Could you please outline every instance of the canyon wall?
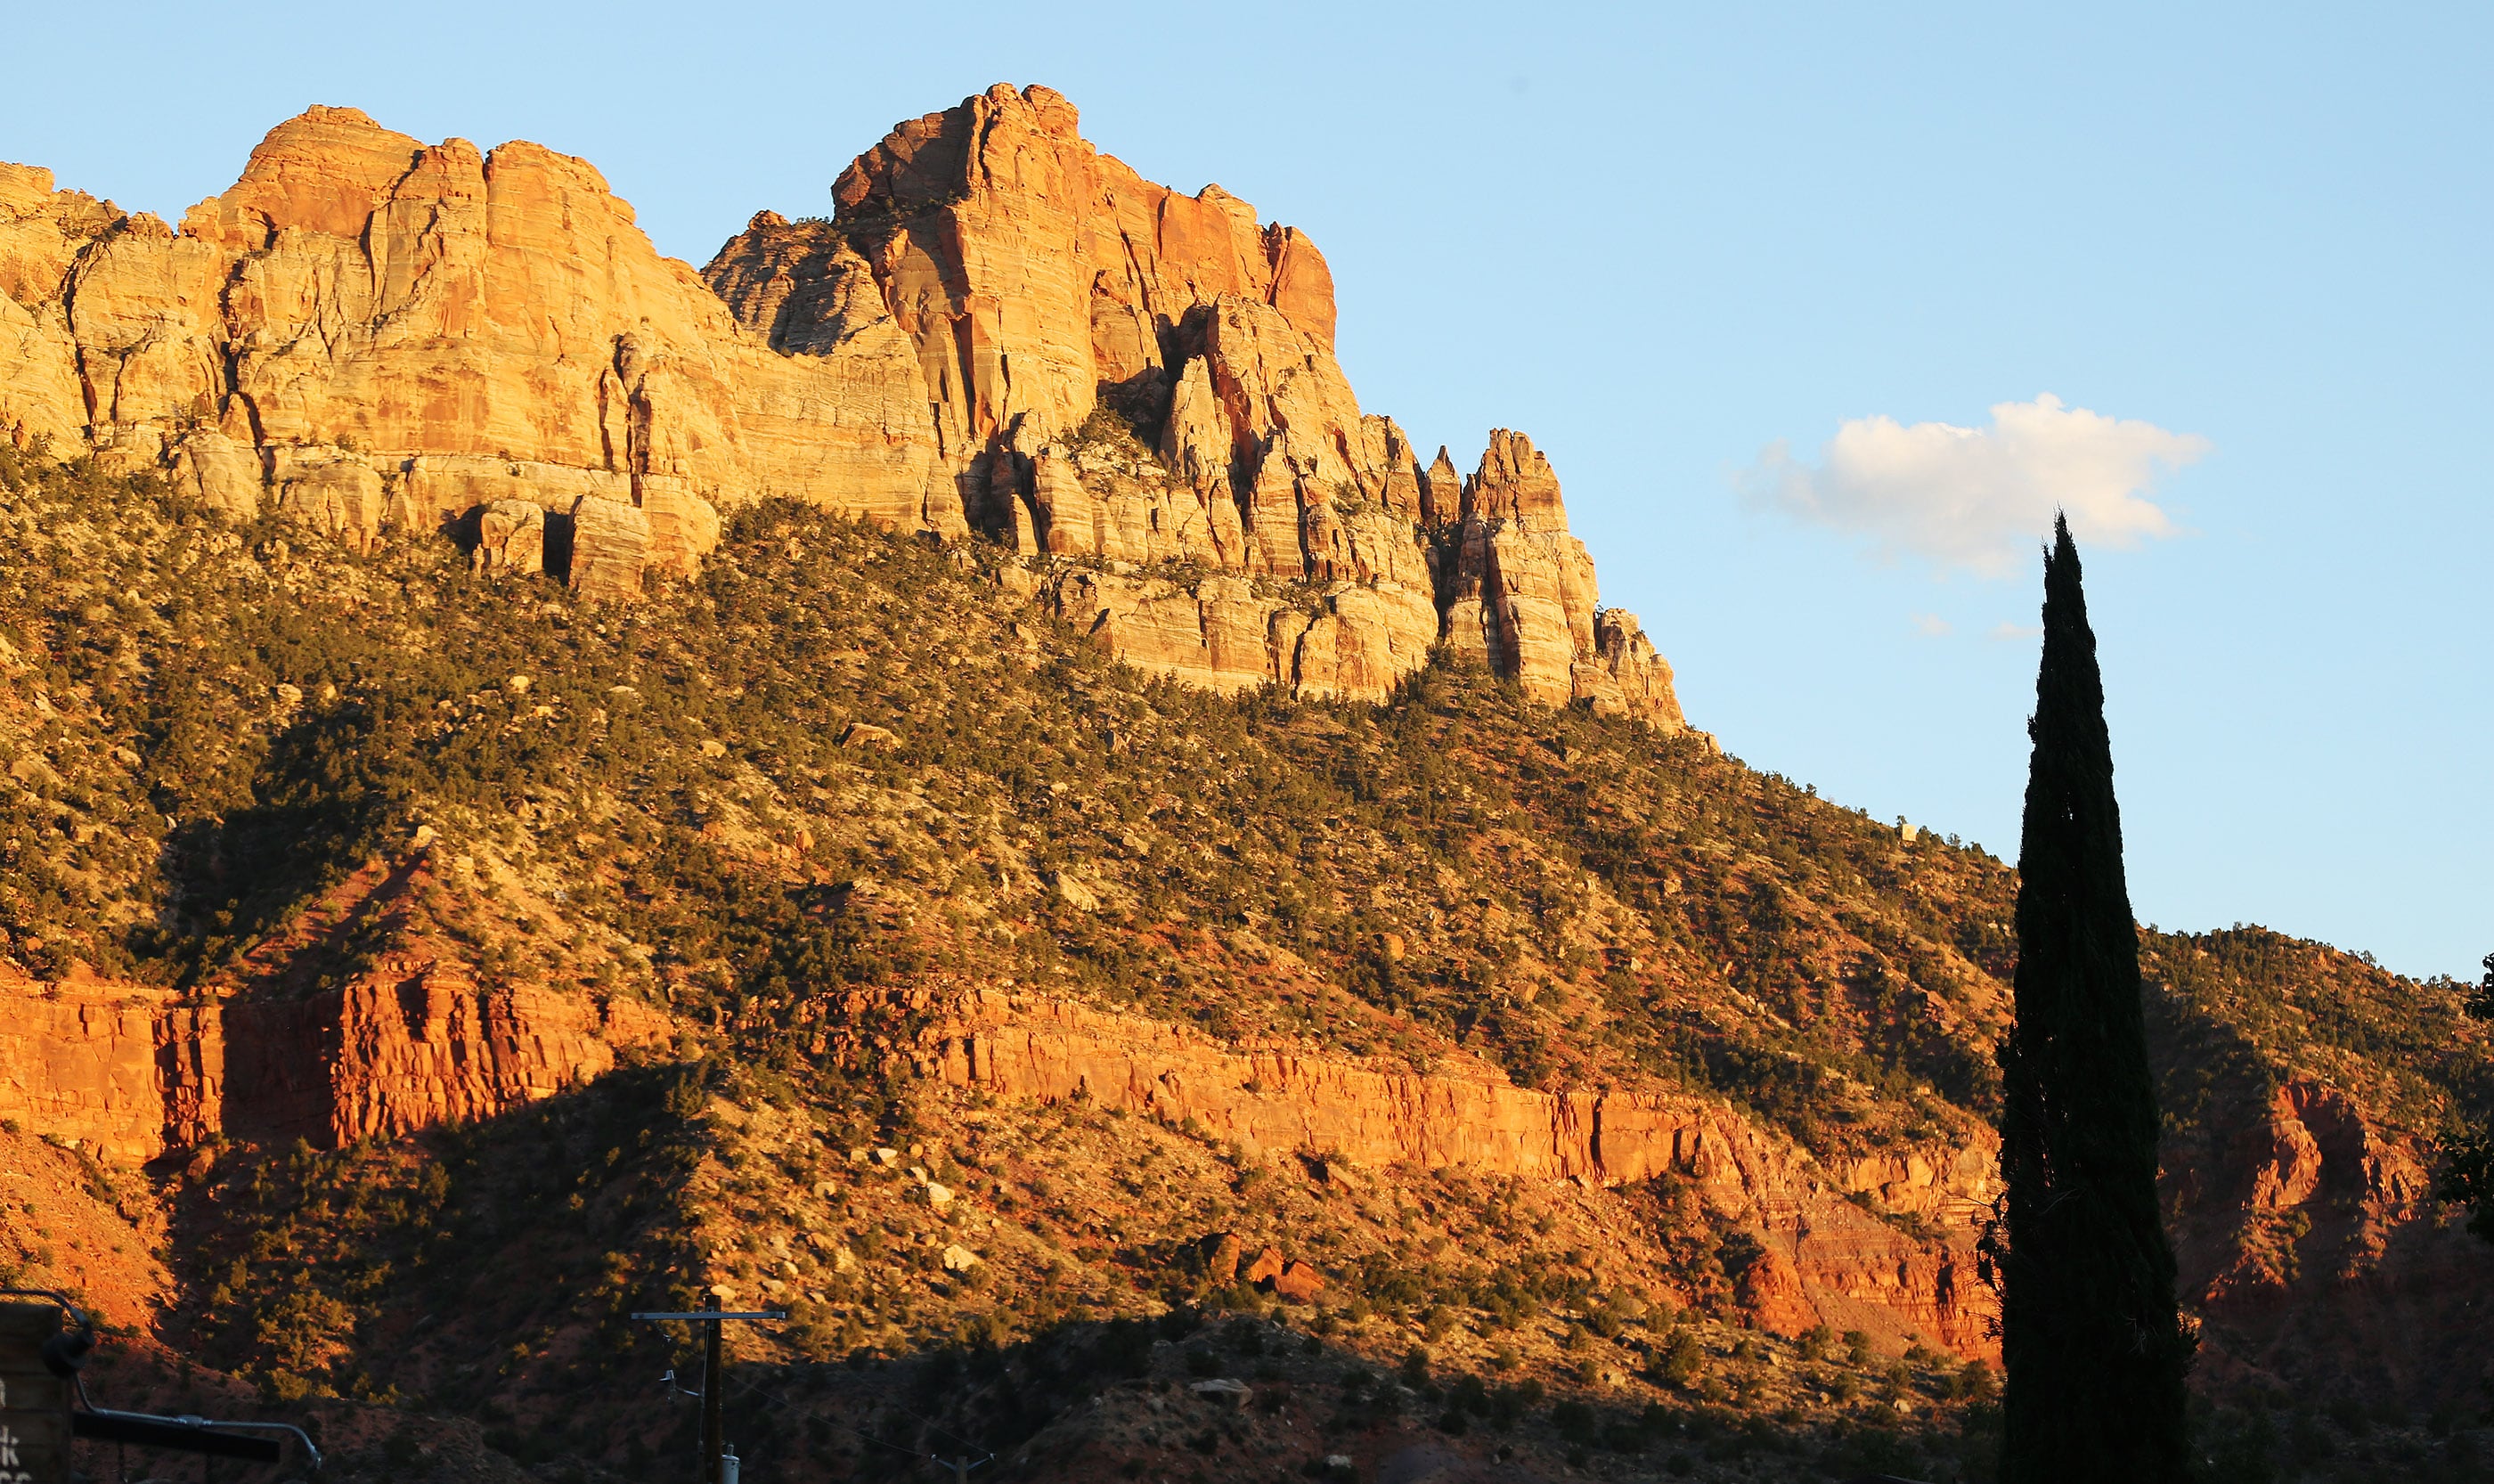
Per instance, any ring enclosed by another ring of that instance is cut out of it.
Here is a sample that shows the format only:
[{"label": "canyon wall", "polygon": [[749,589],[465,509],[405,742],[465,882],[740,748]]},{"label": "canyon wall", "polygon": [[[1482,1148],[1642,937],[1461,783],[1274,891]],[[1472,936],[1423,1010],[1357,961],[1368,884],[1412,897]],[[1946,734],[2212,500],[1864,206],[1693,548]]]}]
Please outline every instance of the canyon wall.
[{"label": "canyon wall", "polygon": [[0,439],[164,473],[182,494],[243,518],[288,506],[358,549],[400,533],[453,535],[493,574],[557,569],[584,597],[628,600],[652,578],[690,576],[718,539],[722,508],[785,496],[898,529],[1002,540],[1039,564],[1049,607],[1144,669],[1229,690],[1272,683],[1302,694],[1380,699],[1441,643],[1496,668],[1549,704],[1583,703],[1680,728],[1669,669],[1629,616],[1598,608],[1591,560],[1567,530],[1549,465],[1522,437],[1499,431],[1469,481],[1443,451],[1427,469],[1392,420],[1362,411],[1334,354],[1333,280],[1314,243],[1212,185],[1190,197],[1146,181],[1080,137],[1074,106],[1049,89],[999,87],[897,129],[839,174],[832,221],[758,216],[701,272],[659,254],[591,165],[528,142],[423,144],[350,108],[315,107],[269,132],[232,188],[169,224],[55,186],[47,170],[0,164]]}]

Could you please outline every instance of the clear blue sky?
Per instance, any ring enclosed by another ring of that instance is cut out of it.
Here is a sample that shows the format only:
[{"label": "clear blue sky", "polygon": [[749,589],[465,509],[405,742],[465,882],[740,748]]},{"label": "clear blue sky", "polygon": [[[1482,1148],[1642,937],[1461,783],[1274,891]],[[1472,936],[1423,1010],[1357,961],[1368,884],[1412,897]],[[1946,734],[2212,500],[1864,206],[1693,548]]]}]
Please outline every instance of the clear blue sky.
[{"label": "clear blue sky", "polygon": [[820,214],[836,171],[890,125],[1002,80],[1050,83],[1076,100],[1093,140],[1168,184],[1221,184],[1313,235],[1331,259],[1342,306],[1341,352],[1364,403],[1470,464],[1491,425],[1524,428],[1552,455],[1611,602],[1634,609],[1677,667],[1688,713],[1736,753],[1885,818],[1902,815],[2015,857],[2038,588],[2031,562],[1991,578],[1743,498],[1765,448],[1781,439],[1805,473],[1847,419],[1987,426],[1992,407],[2040,397],[2206,441],[2149,495],[2174,533],[2088,551],[2139,913],[2167,927],[2256,922],[2375,954],[2401,971],[2473,975],[2494,941],[2494,684],[2488,435],[2494,11],[2484,6],[1707,7],[990,6],[780,6],[41,7],[13,17],[0,154],[167,218],[228,184],[264,129],[312,102],[352,105],[421,137],[531,138],[596,162],[665,250],[699,263],[756,208]]}]

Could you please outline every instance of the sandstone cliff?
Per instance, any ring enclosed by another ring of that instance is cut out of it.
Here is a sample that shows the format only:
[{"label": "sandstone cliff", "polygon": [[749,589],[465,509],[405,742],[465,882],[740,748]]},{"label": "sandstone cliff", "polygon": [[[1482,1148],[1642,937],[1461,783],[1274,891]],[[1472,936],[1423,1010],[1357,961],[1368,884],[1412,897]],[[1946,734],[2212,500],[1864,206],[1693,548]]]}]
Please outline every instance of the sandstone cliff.
[{"label": "sandstone cliff", "polygon": [[[0,958],[0,1112],[118,1163],[137,1164],[228,1137],[276,1145],[301,1137],[321,1148],[402,1136],[442,1123],[490,1117],[593,1079],[617,1065],[617,1050],[665,1039],[665,1016],[630,1000],[600,1001],[532,983],[481,984],[444,946],[400,924],[391,952],[345,982],[305,994],[285,993],[283,984],[226,983],[195,996],[98,977],[81,966],[58,984],[36,981]],[[357,896],[403,894],[426,873],[418,865],[360,872],[347,889]]]},{"label": "sandstone cliff", "polygon": [[[1751,1232],[1760,1244],[1748,1306],[1764,1328],[1794,1337],[1816,1325],[1863,1330],[1899,1348],[1918,1339],[1970,1356],[1997,1356],[1994,1298],[1974,1278],[1975,1228],[1995,1181],[1996,1149],[1985,1139],[1928,1159],[1864,1160],[1830,1183],[1804,1154],[1715,1102],[1650,1093],[1545,1092],[1518,1087],[1491,1067],[1456,1065],[1426,1074],[1347,1058],[1302,1045],[1225,1045],[1178,1027],[1036,997],[987,991],[937,1002],[913,1060],[928,1075],[1020,1101],[1080,1100],[1207,1130],[1252,1155],[1309,1156],[1384,1169],[1394,1166],[1610,1187],[1674,1176]],[[1848,1198],[1852,1195],[1930,1220],[1931,1235],[1917,1240]]]},{"label": "sandstone cliff", "polygon": [[[486,572],[556,569],[588,597],[633,598],[650,576],[689,575],[717,539],[720,508],[784,495],[898,529],[994,536],[1025,555],[1108,564],[1049,601],[1141,667],[1196,682],[1378,699],[1441,641],[1484,661],[1552,705],[1579,701],[1679,727],[1668,670],[1625,614],[1598,624],[1592,568],[1529,441],[1495,434],[1470,497],[1423,469],[1393,421],[1363,412],[1333,352],[1333,281],[1315,245],[1214,186],[1188,197],[1147,181],[1080,137],[1074,106],[1049,89],[1001,87],[900,127],[839,175],[835,220],[794,223],[764,212],[699,274],[658,255],[592,166],[532,144],[422,143],[349,108],[317,107],[271,130],[232,188],[168,224],[66,190],[33,167],[0,165],[0,437],[165,471],[189,497],[245,518],[284,505],[360,551],[391,531],[455,535]],[[1124,572],[1171,563],[1242,578],[1206,595],[1188,581]],[[1142,458],[1103,457],[1117,436]]]},{"label": "sandstone cliff", "polygon": [[428,146],[350,109],[316,107],[271,131],[229,191],[187,212],[180,229],[51,186],[46,171],[0,168],[0,429],[22,445],[42,437],[59,453],[91,447],[129,467],[164,466],[199,500],[248,517],[269,500],[300,509],[358,545],[390,528],[432,533],[502,500],[533,502],[561,521],[615,505],[639,517],[587,522],[600,542],[593,583],[636,593],[644,567],[685,572],[716,539],[716,505],[783,492],[895,523],[942,525],[949,487],[927,444],[908,344],[886,324],[851,334],[838,357],[784,357],[744,336],[687,265],[659,257],[589,164],[520,141],[486,152],[458,138]]},{"label": "sandstone cliff", "polygon": [[[1150,182],[1080,138],[1075,107],[1051,89],[1001,87],[899,127],[839,177],[835,219],[797,223],[764,212],[704,272],[743,322],[789,353],[832,353],[879,302],[916,347],[941,452],[962,469],[965,518],[1027,553],[1096,559],[1107,564],[1049,584],[1049,606],[1144,669],[1228,691],[1270,683],[1306,695],[1378,699],[1441,641],[1520,681],[1537,699],[1624,711],[1668,731],[1683,725],[1666,667],[1624,613],[1599,633],[1592,561],[1567,531],[1555,478],[1526,439],[1499,431],[1464,496],[1445,460],[1425,473],[1393,420],[1363,412],[1334,353],[1331,273],[1304,233],[1259,223],[1253,208],[1213,185],[1190,197]],[[1163,561],[1237,575],[1208,582],[1152,574]],[[1115,457],[1130,428],[1156,458]],[[1315,587],[1296,601],[1262,579]]]}]

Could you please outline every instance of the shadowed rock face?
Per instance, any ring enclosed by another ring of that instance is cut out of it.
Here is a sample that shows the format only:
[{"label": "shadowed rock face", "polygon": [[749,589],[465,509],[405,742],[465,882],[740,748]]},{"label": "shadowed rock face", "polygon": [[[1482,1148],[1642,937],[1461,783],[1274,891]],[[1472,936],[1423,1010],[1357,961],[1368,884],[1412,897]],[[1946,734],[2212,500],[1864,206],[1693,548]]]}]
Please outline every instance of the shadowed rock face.
[{"label": "shadowed rock face", "polygon": [[[91,1147],[106,1159],[136,1164],[229,1136],[279,1144],[300,1137],[323,1148],[405,1135],[439,1124],[492,1116],[586,1081],[615,1067],[619,1048],[650,1044],[670,1032],[664,1016],[628,1000],[606,1005],[539,984],[481,984],[438,945],[417,937],[344,983],[298,998],[270,995],[188,1000],[168,990],[77,974],[65,984],[43,984],[0,959],[0,1114]],[[431,872],[421,861],[396,868],[370,866],[339,889],[339,896],[383,911],[421,888]]]}]

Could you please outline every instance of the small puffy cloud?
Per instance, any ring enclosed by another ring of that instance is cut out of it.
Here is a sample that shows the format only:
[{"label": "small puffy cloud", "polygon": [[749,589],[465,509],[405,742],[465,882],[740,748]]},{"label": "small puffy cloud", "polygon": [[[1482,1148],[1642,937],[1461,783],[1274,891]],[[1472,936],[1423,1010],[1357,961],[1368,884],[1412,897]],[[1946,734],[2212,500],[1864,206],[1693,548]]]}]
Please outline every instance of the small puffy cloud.
[{"label": "small puffy cloud", "polygon": [[1945,637],[1951,633],[1953,627],[1948,621],[1936,615],[1924,613],[1911,615],[1911,621],[1916,633],[1926,637]]},{"label": "small puffy cloud", "polygon": [[2005,621],[1994,625],[1989,632],[1989,637],[1997,641],[2017,641],[2040,638],[2042,633],[2041,625],[2026,625]]},{"label": "small puffy cloud", "polygon": [[1812,464],[1796,459],[1782,440],[1770,445],[1739,481],[1748,500],[1803,519],[1871,536],[1885,555],[1904,551],[1988,577],[2006,576],[2026,566],[2061,509],[2079,539],[2118,547],[2174,533],[2174,523],[2149,497],[2161,476],[2203,458],[2211,448],[2206,439],[2067,406],[2048,392],[2031,402],[1995,404],[1989,427],[1971,428],[1936,422],[1903,425],[1884,415],[1845,420]]}]

